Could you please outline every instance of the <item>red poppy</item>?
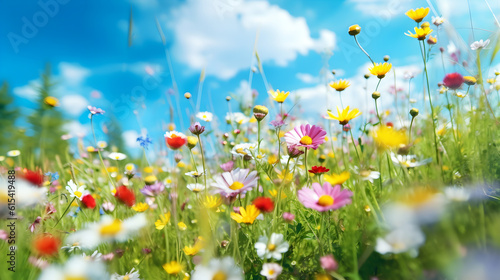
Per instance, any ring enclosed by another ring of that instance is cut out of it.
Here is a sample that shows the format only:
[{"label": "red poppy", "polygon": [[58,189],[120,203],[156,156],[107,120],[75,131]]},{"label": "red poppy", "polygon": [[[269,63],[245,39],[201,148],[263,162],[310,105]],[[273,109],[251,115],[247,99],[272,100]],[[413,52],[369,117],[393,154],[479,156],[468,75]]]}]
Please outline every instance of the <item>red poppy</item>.
[{"label": "red poppy", "polygon": [[83,195],[82,202],[85,206],[86,207],[90,209],[94,209],[96,205],[96,202],[92,195],[88,194],[84,196]]},{"label": "red poppy", "polygon": [[457,73],[451,73],[446,75],[443,81],[443,84],[447,87],[454,90],[460,88],[464,81],[463,77],[461,74]]},{"label": "red poppy", "polygon": [[115,195],[115,197],[126,205],[130,207],[132,207],[135,203],[135,195],[133,191],[122,185],[117,188]]},{"label": "red poppy", "polygon": [[174,150],[176,150],[180,148],[187,143],[187,136],[182,133],[174,131],[170,131],[172,132],[166,132],[164,136],[165,138],[166,143],[168,147]]},{"label": "red poppy", "polygon": [[391,122],[387,122],[386,125],[387,127],[391,127],[391,128],[395,125]]},{"label": "red poppy", "polygon": [[33,242],[33,246],[35,250],[39,255],[44,256],[51,256],[57,254],[58,251],[61,244],[61,241],[57,238],[51,235],[43,235],[45,236],[40,236],[35,238]]},{"label": "red poppy", "polygon": [[272,212],[274,208],[274,204],[273,202],[270,198],[266,197],[258,197],[253,201],[253,205],[261,211],[264,212]]},{"label": "red poppy", "polygon": [[313,166],[311,170],[309,170],[310,173],[317,174],[322,174],[327,172],[331,170],[329,169],[328,169],[322,166]]},{"label": "red poppy", "polygon": [[43,175],[42,173],[37,171],[33,171],[25,169],[24,172],[24,176],[23,174],[24,179],[37,186],[41,186],[43,183]]}]

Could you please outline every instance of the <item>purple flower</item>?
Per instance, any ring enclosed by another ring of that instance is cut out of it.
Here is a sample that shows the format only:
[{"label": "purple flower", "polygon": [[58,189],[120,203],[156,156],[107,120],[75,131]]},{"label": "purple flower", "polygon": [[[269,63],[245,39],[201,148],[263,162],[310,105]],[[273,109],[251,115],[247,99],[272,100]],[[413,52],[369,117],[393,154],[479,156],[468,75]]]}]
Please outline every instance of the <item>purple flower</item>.
[{"label": "purple flower", "polygon": [[302,151],[298,149],[295,147],[287,147],[287,151],[290,158],[295,158],[300,156],[300,155],[304,154],[304,151]]},{"label": "purple flower", "polygon": [[234,162],[232,161],[230,161],[220,165],[220,168],[224,170],[225,172],[229,172],[233,169],[234,165]]},{"label": "purple flower", "polygon": [[97,115],[104,114],[105,112],[105,111],[99,108],[91,106],[89,106],[87,107],[91,114],[92,115]]},{"label": "purple flower", "polygon": [[292,222],[295,218],[295,215],[291,213],[287,212],[284,212],[283,215],[283,219],[288,222]]},{"label": "purple flower", "polygon": [[271,125],[276,129],[280,128],[285,125],[286,125],[284,121],[285,120],[279,119],[275,120],[274,120],[270,122],[270,126]]},{"label": "purple flower", "polygon": [[36,229],[36,227],[40,224],[41,218],[39,215],[35,220],[29,227],[30,231],[33,233]]},{"label": "purple flower", "polygon": [[165,185],[164,187],[163,183],[157,181],[157,182],[151,185],[147,185],[139,191],[143,194],[147,196],[151,196],[152,197],[157,195],[161,193],[165,190]]},{"label": "purple flower", "polygon": [[286,133],[284,137],[289,147],[301,147],[308,148],[317,149],[319,145],[325,142],[326,131],[321,128],[322,127],[306,124],[308,125],[303,125],[295,127],[294,129]]},{"label": "purple flower", "polygon": [[190,126],[189,129],[194,135],[198,135],[202,134],[205,130],[205,127],[200,124],[199,122],[196,122]]},{"label": "purple flower", "polygon": [[350,197],[354,194],[349,190],[341,190],[341,186],[339,185],[332,187],[330,183],[324,182],[323,187],[318,183],[313,183],[312,185],[313,189],[305,187],[298,191],[298,198],[301,203],[307,208],[313,209],[321,212],[331,210],[335,210],[340,208],[352,202]]},{"label": "purple flower", "polygon": [[338,266],[338,264],[335,260],[333,256],[334,255],[328,255],[320,258],[321,267],[327,271],[333,271],[337,270]]}]

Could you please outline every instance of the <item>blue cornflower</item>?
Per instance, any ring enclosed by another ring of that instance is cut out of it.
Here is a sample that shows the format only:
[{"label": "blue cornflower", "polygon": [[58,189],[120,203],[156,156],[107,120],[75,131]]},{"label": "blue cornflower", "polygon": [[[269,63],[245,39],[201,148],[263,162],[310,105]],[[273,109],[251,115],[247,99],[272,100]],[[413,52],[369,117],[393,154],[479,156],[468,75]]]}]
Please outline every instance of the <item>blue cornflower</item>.
[{"label": "blue cornflower", "polygon": [[59,179],[59,175],[58,172],[53,172],[55,173],[49,172],[48,172],[43,175],[48,176],[50,176],[50,181],[52,182]]},{"label": "blue cornflower", "polygon": [[151,138],[148,137],[150,136],[144,136],[146,137],[141,136],[137,138],[136,141],[139,142],[140,146],[146,149],[148,148],[148,145],[152,143]]}]

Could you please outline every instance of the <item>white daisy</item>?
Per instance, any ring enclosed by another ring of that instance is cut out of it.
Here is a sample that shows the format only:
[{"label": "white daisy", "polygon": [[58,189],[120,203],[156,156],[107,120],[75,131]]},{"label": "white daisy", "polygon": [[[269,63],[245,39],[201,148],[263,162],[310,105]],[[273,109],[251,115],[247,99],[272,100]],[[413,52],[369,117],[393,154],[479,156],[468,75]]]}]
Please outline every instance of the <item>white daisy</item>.
[{"label": "white daisy", "polygon": [[380,172],[368,170],[363,170],[359,171],[358,167],[355,167],[355,173],[359,175],[361,179],[361,180],[366,181],[373,183],[373,180],[378,179],[380,176]]},{"label": "white daisy", "polygon": [[383,238],[379,237],[377,243],[375,249],[378,253],[383,254],[393,253],[396,254],[410,251],[410,254],[415,257],[418,253],[418,248],[425,242],[425,237],[419,227],[413,226],[409,226],[398,228],[390,232]]},{"label": "white daisy", "polygon": [[471,195],[469,191],[467,189],[458,187],[446,187],[444,191],[445,196],[450,200],[458,202],[468,201]]},{"label": "white daisy", "polygon": [[71,197],[75,197],[81,200],[85,191],[86,187],[85,185],[79,186],[77,186],[71,179],[68,183],[68,186],[66,186],[66,190],[69,192]]},{"label": "white daisy", "polygon": [[204,172],[204,170],[202,169],[198,169],[201,171],[191,171],[184,174],[192,178],[198,178],[202,176],[203,176]]},{"label": "white daisy", "polygon": [[108,280],[111,278],[107,272],[106,267],[101,261],[96,261],[88,260],[81,256],[72,256],[63,266],[56,264],[51,265],[42,271],[39,280],[58,280],[75,279],[98,280]]},{"label": "white daisy", "polygon": [[10,157],[16,157],[20,155],[22,153],[18,150],[10,150],[12,151],[8,151],[6,155]]},{"label": "white daisy", "polygon": [[261,236],[258,241],[255,245],[256,251],[257,249],[257,254],[260,258],[264,259],[264,258],[268,259],[273,258],[277,260],[281,260],[282,256],[280,255],[287,252],[289,248],[289,244],[284,239],[283,234],[272,233],[270,239],[266,236]]},{"label": "white daisy", "polygon": [[78,242],[74,242],[76,243],[66,245],[61,247],[62,250],[65,250],[70,253],[77,249],[81,250],[81,247],[80,247]]},{"label": "white daisy", "polygon": [[207,111],[203,112],[200,112],[196,114],[196,116],[197,118],[207,122],[211,122],[213,119],[213,114],[209,112],[205,112]]},{"label": "white daisy", "polygon": [[488,46],[490,42],[490,40],[488,39],[484,41],[481,39],[480,41],[476,41],[471,44],[470,46],[471,50],[479,50],[484,48]]},{"label": "white daisy", "polygon": [[127,156],[125,154],[116,152],[113,152],[108,155],[108,156],[110,159],[117,160],[122,160],[127,158]]},{"label": "white daisy", "polygon": [[242,156],[240,157],[247,156],[245,155],[251,156],[254,151],[257,147],[257,144],[255,143],[242,143],[236,145],[232,148],[231,152],[233,155]]},{"label": "white daisy", "polygon": [[134,268],[132,268],[132,270],[124,275],[123,276],[116,273],[115,273],[111,276],[111,280],[141,280],[140,276],[139,271]]},{"label": "white daisy", "polygon": [[412,168],[428,164],[432,161],[432,158],[425,159],[421,161],[417,161],[417,159],[415,155],[397,155],[393,153],[391,153],[391,158],[393,162],[395,165],[404,167],[408,168]]},{"label": "white daisy", "polygon": [[82,255],[85,259],[89,260],[100,261],[102,256],[102,254],[97,251],[99,250],[95,250],[92,254],[88,256],[84,253]]},{"label": "white daisy", "polygon": [[232,122],[238,124],[242,124],[247,123],[250,119],[242,113],[240,112],[237,112],[233,113],[227,113],[226,118],[227,123]]},{"label": "white daisy", "polygon": [[222,279],[229,280],[244,280],[241,268],[239,268],[231,257],[226,257],[222,259],[213,259],[206,265],[200,264],[196,266],[192,275],[192,280]]},{"label": "white daisy", "polygon": [[197,183],[193,184],[189,184],[188,183],[187,188],[195,193],[198,193],[204,190],[205,190],[205,185]]},{"label": "white daisy", "polygon": [[266,277],[267,279],[268,280],[272,280],[277,279],[277,278],[281,273],[283,269],[279,264],[275,263],[264,263],[262,269],[260,273],[261,275]]},{"label": "white daisy", "polygon": [[445,19],[442,17],[434,17],[433,15],[432,19],[432,23],[437,26],[439,26],[445,22]]}]

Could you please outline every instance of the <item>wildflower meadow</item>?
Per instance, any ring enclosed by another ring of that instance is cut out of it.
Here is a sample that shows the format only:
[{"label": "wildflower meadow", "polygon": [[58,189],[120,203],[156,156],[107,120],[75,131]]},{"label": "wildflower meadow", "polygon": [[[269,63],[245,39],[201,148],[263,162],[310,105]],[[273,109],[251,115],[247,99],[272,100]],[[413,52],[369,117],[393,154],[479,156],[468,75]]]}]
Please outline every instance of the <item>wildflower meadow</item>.
[{"label": "wildflower meadow", "polygon": [[[472,36],[450,32],[452,25],[429,1],[413,1],[411,9],[396,13],[405,32],[392,33],[389,40],[382,36],[362,37],[373,32],[373,25],[359,23],[355,12],[348,20],[332,21],[342,39],[329,55],[316,56],[324,65],[319,84],[309,99],[287,83],[274,81],[292,74],[284,67],[278,68],[258,50],[261,45],[280,43],[265,35],[265,25],[250,39],[255,42],[244,68],[247,93],[224,91],[205,81],[215,75],[229,75],[233,72],[213,74],[210,62],[189,81],[179,82],[175,78],[189,70],[179,69],[167,29],[174,25],[164,25],[161,18],[150,17],[151,27],[147,32],[134,29],[143,9],[124,9],[122,45],[132,50],[141,36],[153,36],[159,43],[162,71],[141,64],[140,71],[148,79],[162,75],[161,85],[146,83],[141,91],[161,91],[152,105],[133,92],[125,98],[127,106],[116,107],[116,101],[102,102],[103,91],[91,90],[90,102],[67,102],[72,90],[57,92],[54,86],[83,72],[75,70],[66,76],[54,76],[54,68],[48,63],[30,92],[34,94],[28,111],[16,100],[7,80],[0,89],[1,139],[0,148],[0,253],[0,279],[81,280],[114,279],[127,280],[152,279],[234,280],[250,279],[500,279],[500,73],[498,53],[500,49],[499,5],[480,0],[464,2],[466,12],[479,4],[490,25],[484,28],[465,12],[461,23]],[[259,1],[219,1],[238,12],[244,22],[251,21],[242,10],[264,6],[277,21],[283,18],[282,10]],[[337,63],[336,57],[348,52],[355,53],[362,71],[351,78],[342,69],[354,65]],[[179,35],[193,48],[214,43],[187,33]],[[401,70],[402,59],[393,59],[392,51],[404,51],[415,67]],[[20,54],[45,33],[41,26],[38,37],[25,44],[16,40]],[[70,132],[65,124],[70,121],[79,128]],[[73,3],[57,6],[61,13]],[[235,49],[219,50],[231,57]],[[401,41],[411,47],[398,50]],[[284,36],[292,41],[297,31]],[[123,133],[134,125],[136,133]],[[187,92],[185,83],[195,85]],[[110,77],[109,83],[122,83]],[[235,66],[242,62],[231,58]],[[313,95],[321,89],[325,95]],[[105,40],[101,44],[116,44]]]}]

